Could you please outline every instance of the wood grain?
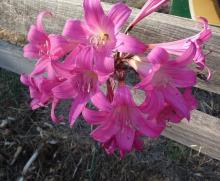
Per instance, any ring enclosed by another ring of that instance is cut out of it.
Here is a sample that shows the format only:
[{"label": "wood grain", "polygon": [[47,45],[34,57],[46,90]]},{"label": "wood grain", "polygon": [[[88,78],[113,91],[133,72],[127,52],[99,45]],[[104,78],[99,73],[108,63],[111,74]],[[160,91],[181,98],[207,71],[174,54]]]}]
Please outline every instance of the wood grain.
[{"label": "wood grain", "polygon": [[[30,0],[1,0],[0,3],[0,26],[7,28],[13,31],[18,32],[26,35],[30,25],[33,24],[38,13],[43,10],[48,10],[54,12],[54,17],[46,20],[47,30],[50,32],[60,33],[61,32],[66,19],[71,18],[80,18],[82,15],[82,0],[49,0],[51,1],[37,0],[34,1]],[[132,33],[148,43],[154,43],[166,41],[171,41],[190,36],[198,32],[198,29],[195,28],[196,22],[191,20],[159,13],[155,13],[139,23]],[[199,79],[198,82],[197,87],[216,93],[220,93],[220,28],[212,27],[213,31],[213,37],[211,41],[209,41],[205,47],[205,52],[207,53],[211,52],[207,57],[207,63],[213,72],[213,76],[212,80],[208,83],[205,81]],[[107,12],[110,9],[111,5],[104,3],[102,4]],[[131,17],[129,21],[137,14],[139,10],[133,8],[133,12]]]},{"label": "wood grain", "polygon": [[11,44],[4,41],[0,40],[0,67],[18,74],[25,73],[30,73],[32,70],[34,66],[34,61],[30,61],[26,59],[23,57],[22,48]]},{"label": "wood grain", "polygon": [[193,111],[191,116],[192,116],[191,120],[189,123],[187,120],[183,120],[180,124],[171,124],[170,123],[171,127],[166,128],[162,135],[166,137],[176,141],[200,152],[204,154],[208,155],[213,158],[220,160],[220,119],[206,114],[199,111]]}]

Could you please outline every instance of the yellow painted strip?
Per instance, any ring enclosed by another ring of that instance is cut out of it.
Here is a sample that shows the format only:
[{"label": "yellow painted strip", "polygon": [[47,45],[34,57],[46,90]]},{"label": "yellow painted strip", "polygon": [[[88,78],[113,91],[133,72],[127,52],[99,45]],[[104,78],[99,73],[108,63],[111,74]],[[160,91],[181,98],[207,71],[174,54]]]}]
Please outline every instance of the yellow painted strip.
[{"label": "yellow painted strip", "polygon": [[196,20],[198,16],[202,16],[207,18],[210,24],[220,26],[220,6],[219,8],[217,0],[189,0],[190,11],[191,13],[192,19]]}]

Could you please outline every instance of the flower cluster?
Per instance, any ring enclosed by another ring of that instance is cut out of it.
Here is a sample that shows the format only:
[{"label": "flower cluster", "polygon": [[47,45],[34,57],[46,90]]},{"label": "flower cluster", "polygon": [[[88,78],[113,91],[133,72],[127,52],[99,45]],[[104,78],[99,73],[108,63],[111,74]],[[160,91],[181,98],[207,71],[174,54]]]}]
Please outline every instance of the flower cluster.
[{"label": "flower cluster", "polygon": [[[51,105],[51,117],[54,122],[58,123],[63,120],[62,116],[56,117],[55,110],[60,101],[72,100],[72,104],[69,112],[69,121],[71,128],[79,116],[82,115],[88,124],[95,125],[95,128],[90,135],[101,144],[108,154],[112,154],[115,150],[119,150],[121,157],[133,149],[141,150],[143,146],[143,142],[142,138],[145,136],[153,138],[159,136],[166,127],[168,122],[178,123],[184,118],[190,120],[190,112],[196,108],[196,101],[191,92],[191,88],[196,84],[196,72],[202,71],[206,68],[205,55],[202,50],[202,45],[209,40],[212,34],[207,22],[205,18],[200,18],[204,29],[196,35],[185,39],[172,42],[156,44],[147,44],[133,36],[129,35],[129,33],[135,25],[145,17],[157,10],[160,6],[167,2],[167,0],[148,0],[145,5],[137,16],[130,24],[124,34],[121,30],[123,26],[127,21],[131,13],[131,9],[123,3],[116,3],[109,12],[106,14],[101,6],[100,0],[84,0],[83,4],[84,12],[84,16],[83,20],[79,20],[71,19],[67,20],[61,35],[53,34],[48,34],[45,30],[41,19],[46,16],[52,16],[51,12],[43,12],[38,15],[36,24],[31,26],[28,35],[28,39],[29,43],[24,47],[24,57],[31,59],[37,59],[33,72],[29,75],[21,75],[21,82],[30,88],[31,104],[32,109],[36,109],[43,106]],[[131,70],[137,74],[139,78],[139,82],[133,86],[126,84],[127,74]],[[134,92],[142,91],[145,95],[144,99],[138,104],[134,97]],[[89,107],[87,103],[92,103],[94,108]]]}]

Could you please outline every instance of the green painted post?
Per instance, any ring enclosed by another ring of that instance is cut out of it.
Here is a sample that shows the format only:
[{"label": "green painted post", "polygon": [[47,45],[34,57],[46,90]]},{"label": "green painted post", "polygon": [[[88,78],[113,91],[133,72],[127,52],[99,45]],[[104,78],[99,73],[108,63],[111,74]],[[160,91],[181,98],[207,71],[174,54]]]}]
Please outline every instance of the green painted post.
[{"label": "green painted post", "polygon": [[190,10],[189,8],[189,4],[188,0],[172,0],[171,11],[170,9],[170,14],[183,17],[190,18],[191,18]]}]

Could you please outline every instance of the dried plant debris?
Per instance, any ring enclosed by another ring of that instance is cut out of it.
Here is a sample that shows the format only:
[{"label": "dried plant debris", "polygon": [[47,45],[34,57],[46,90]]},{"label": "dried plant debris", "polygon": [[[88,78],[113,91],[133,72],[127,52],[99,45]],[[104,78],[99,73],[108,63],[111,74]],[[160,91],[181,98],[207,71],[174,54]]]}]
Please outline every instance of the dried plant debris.
[{"label": "dried plant debris", "polygon": [[15,45],[23,46],[26,42],[26,37],[24,35],[10,31],[10,30],[3,28],[0,27],[0,39],[8,42],[12,44],[17,44]]}]

